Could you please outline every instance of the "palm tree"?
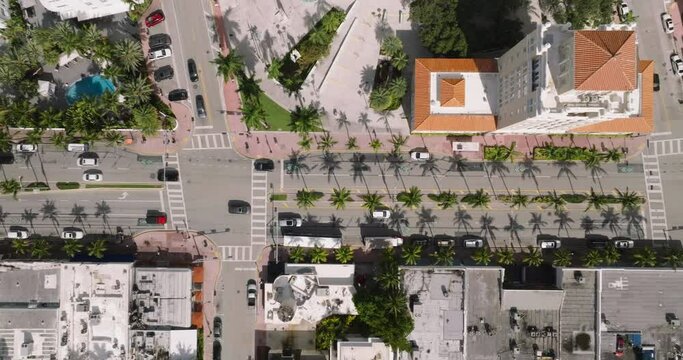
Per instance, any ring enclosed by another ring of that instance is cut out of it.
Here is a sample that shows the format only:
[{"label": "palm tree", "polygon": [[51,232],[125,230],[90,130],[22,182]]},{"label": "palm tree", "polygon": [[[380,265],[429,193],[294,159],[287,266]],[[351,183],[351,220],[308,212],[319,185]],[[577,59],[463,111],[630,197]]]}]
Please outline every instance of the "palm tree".
[{"label": "palm tree", "polygon": [[11,146],[11,138],[9,134],[5,131],[0,129],[0,151],[5,151],[10,150]]},{"label": "palm tree", "polygon": [[440,247],[435,253],[431,254],[434,259],[434,265],[441,266],[452,266],[454,262],[455,250],[453,246],[449,246],[447,247]]},{"label": "palm tree", "polygon": [[106,245],[106,241],[102,239],[99,239],[89,244],[88,249],[87,247],[88,252],[88,256],[94,257],[98,259],[102,259],[107,249]]},{"label": "palm tree", "polygon": [[27,133],[26,142],[33,145],[37,145],[42,143],[42,137],[44,133],[45,130],[40,128],[33,128],[35,129],[31,130]]},{"label": "palm tree", "polygon": [[345,209],[347,203],[352,200],[351,191],[344,187],[340,188],[333,189],[333,193],[330,198],[330,202],[335,206],[337,210],[341,210]]},{"label": "palm tree", "polygon": [[114,52],[116,55],[118,65],[124,70],[128,72],[135,72],[139,66],[143,61],[144,58],[140,42],[134,41],[130,39],[125,39],[114,44]]},{"label": "palm tree", "polygon": [[357,138],[355,137],[349,137],[345,145],[347,150],[355,150],[359,148],[359,147],[357,143]]},{"label": "palm tree", "polygon": [[59,148],[63,149],[67,149],[66,148],[69,142],[68,138],[64,132],[56,132],[51,136],[50,140],[52,144]]},{"label": "palm tree", "polygon": [[553,266],[558,267],[566,267],[571,265],[572,264],[573,252],[565,248],[561,248],[554,253]]},{"label": "palm tree", "polygon": [[265,123],[267,117],[267,113],[261,104],[257,102],[251,101],[243,101],[240,109],[242,113],[241,119],[247,128],[248,132],[249,130],[262,128]]},{"label": "palm tree", "polygon": [[406,53],[401,52],[401,53],[396,54],[395,56],[390,59],[390,61],[393,67],[400,71],[402,70],[408,65],[409,59]]},{"label": "palm tree", "polygon": [[525,265],[533,267],[537,267],[541,265],[543,263],[543,259],[542,255],[538,249],[538,248],[532,246],[528,246],[528,251],[525,255],[522,261]]},{"label": "palm tree", "polygon": [[80,253],[83,249],[83,244],[77,240],[73,239],[69,239],[67,240],[66,240],[62,249],[69,258],[73,258],[76,254]]},{"label": "palm tree", "polygon": [[244,65],[243,58],[234,51],[231,51],[228,55],[224,56],[219,53],[217,58],[211,61],[213,63],[217,65],[217,70],[218,74],[222,76],[225,81],[235,78],[239,76],[243,73]]},{"label": "palm tree", "polygon": [[11,246],[13,250],[16,255],[23,256],[27,254],[29,250],[30,246],[28,240],[24,239],[13,239],[11,243]]},{"label": "palm tree", "polygon": [[280,58],[272,58],[271,63],[267,65],[267,75],[269,79],[274,79],[276,80],[280,77],[282,73],[282,68],[284,64],[283,60]]},{"label": "palm tree", "polygon": [[540,234],[542,234],[542,229],[546,227],[547,225],[547,221],[543,220],[542,215],[543,217],[542,213],[531,213],[532,217],[529,221],[528,225],[532,226],[532,234],[535,234],[537,230]]},{"label": "palm tree", "polygon": [[297,247],[289,249],[289,260],[294,263],[302,263],[305,261],[306,255],[304,249],[299,246],[297,246]]},{"label": "palm tree", "polygon": [[379,284],[381,288],[386,290],[395,289],[400,289],[401,283],[401,277],[402,273],[400,269],[394,261],[388,261],[383,265],[383,269],[376,278],[376,280]]},{"label": "palm tree", "polygon": [[445,192],[441,192],[435,195],[431,194],[429,195],[430,199],[436,201],[438,206],[442,209],[448,209],[453,207],[458,202],[456,194],[449,190]]},{"label": "palm tree", "polygon": [[601,155],[605,161],[619,162],[624,156],[624,152],[619,149],[611,149]]},{"label": "palm tree", "polygon": [[584,257],[583,260],[583,266],[588,267],[594,267],[600,264],[603,260],[602,256],[599,250],[595,249],[591,249],[593,250],[588,251]]},{"label": "palm tree", "polygon": [[398,135],[392,134],[391,137],[390,142],[393,146],[394,150],[399,151],[401,147],[402,146],[403,146],[407,143],[408,139],[409,138],[400,134]]},{"label": "palm tree", "polygon": [[382,202],[381,202],[384,196],[376,193],[368,193],[360,196],[363,201],[362,207],[366,208],[367,209],[372,212],[373,211],[383,206]]},{"label": "palm tree", "polygon": [[643,197],[638,195],[636,192],[631,192],[627,189],[623,192],[618,189],[615,189],[617,193],[618,200],[622,207],[622,211],[630,209],[637,209],[644,201]]},{"label": "palm tree", "polygon": [[318,148],[323,151],[327,152],[332,149],[332,148],[337,142],[331,135],[329,132],[325,132],[320,138],[318,141]]},{"label": "palm tree", "polygon": [[371,108],[379,112],[383,111],[387,109],[392,105],[393,101],[393,97],[391,93],[388,88],[384,87],[380,87],[373,90],[370,95],[369,104]]},{"label": "palm tree", "polygon": [[305,133],[301,133],[300,135],[299,133],[300,139],[300,140],[297,144],[302,148],[300,149],[307,151],[311,149],[312,143],[312,139],[309,135]]},{"label": "palm tree", "polygon": [[148,136],[152,136],[157,134],[161,127],[161,123],[159,119],[158,114],[156,110],[152,105],[146,104],[146,105],[132,109],[132,114],[136,129],[140,130],[143,135]]},{"label": "palm tree", "polygon": [[607,265],[612,265],[616,263],[620,260],[621,256],[621,254],[612,244],[605,249],[603,250],[602,257],[603,262]]},{"label": "palm tree", "polygon": [[596,194],[591,187],[590,193],[587,198],[588,205],[584,211],[586,212],[593,208],[598,211],[603,210],[608,203],[608,198],[601,194]]},{"label": "palm tree", "polygon": [[566,205],[566,200],[557,194],[555,190],[551,191],[553,192],[548,193],[547,198],[547,204],[546,208],[550,208],[551,207],[557,212],[563,210]]},{"label": "palm tree", "polygon": [[296,196],[297,206],[304,209],[307,209],[314,206],[314,203],[322,197],[322,193],[311,191],[304,189],[298,190]]},{"label": "palm tree", "polygon": [[125,136],[121,133],[122,132],[110,130],[112,131],[107,131],[105,132],[103,137],[107,142],[109,146],[116,147],[122,145],[125,141]]},{"label": "palm tree", "polygon": [[485,247],[477,249],[471,257],[477,264],[484,265],[488,265],[492,260],[493,256],[493,252],[488,247]]},{"label": "palm tree", "polygon": [[311,263],[317,264],[326,263],[328,258],[328,254],[327,249],[316,246],[315,247],[310,249],[309,252],[309,256],[311,260]]},{"label": "palm tree", "polygon": [[375,138],[369,142],[369,146],[372,148],[375,153],[379,152],[382,146],[382,142],[379,139]]},{"label": "palm tree", "polygon": [[242,96],[242,101],[247,101],[260,102],[260,97],[263,92],[259,84],[262,80],[255,78],[255,74],[251,74],[249,77],[243,76],[239,79],[239,86],[237,90]]},{"label": "palm tree", "polygon": [[513,251],[509,249],[507,247],[503,249],[498,249],[495,254],[496,256],[496,260],[499,265],[506,266],[512,265],[515,261],[514,255]]},{"label": "palm tree", "polygon": [[412,266],[416,265],[421,258],[423,249],[422,246],[413,244],[406,244],[401,249],[401,256],[405,265]]},{"label": "palm tree", "polygon": [[662,257],[663,265],[667,265],[673,268],[673,269],[677,269],[683,262],[683,252],[679,249],[674,248],[666,249],[665,254],[667,254]]},{"label": "palm tree", "polygon": [[388,89],[390,93],[394,99],[401,99],[405,94],[407,90],[407,82],[404,77],[400,77],[392,80],[388,85]]},{"label": "palm tree", "polygon": [[336,261],[342,264],[346,264],[352,261],[353,259],[353,251],[349,245],[344,245],[339,248],[335,250],[334,256]]},{"label": "palm tree", "polygon": [[398,54],[403,52],[403,46],[402,42],[399,37],[393,36],[388,36],[383,40],[381,44],[380,53],[387,56],[392,57],[396,56]]},{"label": "palm tree", "polygon": [[422,194],[420,189],[416,186],[411,186],[408,191],[400,192],[397,196],[397,200],[403,203],[407,207],[411,209],[415,209],[421,204],[422,200]]},{"label": "palm tree", "polygon": [[146,77],[138,76],[124,83],[121,89],[121,93],[124,97],[127,104],[132,108],[148,103],[154,91],[151,84],[149,82]]},{"label": "palm tree", "polygon": [[50,256],[50,251],[52,247],[50,243],[45,239],[39,239],[34,241],[31,250],[31,257],[35,258],[40,259]]},{"label": "palm tree", "polygon": [[488,208],[491,200],[490,195],[483,190],[485,189],[478,189],[475,193],[471,193],[464,196],[461,201],[466,203],[474,208]]},{"label": "palm tree", "polygon": [[301,133],[307,133],[318,130],[320,127],[320,122],[321,114],[319,109],[311,103],[307,106],[303,106],[297,105],[290,115],[290,123],[289,125],[293,132]]},{"label": "palm tree", "polygon": [[657,264],[657,256],[653,249],[649,247],[645,247],[638,250],[633,256],[633,261],[634,265],[641,267],[655,267]]},{"label": "palm tree", "polygon": [[16,201],[17,197],[17,193],[21,190],[22,186],[20,182],[18,180],[14,179],[8,179],[0,182],[0,191],[4,194],[12,194],[13,197]]},{"label": "palm tree", "polygon": [[530,201],[529,196],[521,194],[521,191],[518,187],[516,194],[511,195],[510,198],[510,207],[520,209],[523,207],[527,207],[529,202]]}]

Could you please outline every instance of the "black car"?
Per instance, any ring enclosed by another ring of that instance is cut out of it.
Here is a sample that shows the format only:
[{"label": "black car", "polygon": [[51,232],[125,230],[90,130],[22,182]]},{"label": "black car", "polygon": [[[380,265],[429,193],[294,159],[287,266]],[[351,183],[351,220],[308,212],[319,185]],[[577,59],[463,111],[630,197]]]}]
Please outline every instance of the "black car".
[{"label": "black car", "polygon": [[221,355],[222,347],[221,343],[217,340],[214,340],[213,345],[213,360],[221,360]]},{"label": "black car", "polygon": [[193,82],[197,82],[199,78],[198,76],[197,69],[195,62],[193,59],[188,59],[187,63],[188,65],[188,71],[190,79]]},{"label": "black car", "polygon": [[656,73],[654,73],[653,80],[653,90],[655,91],[659,91],[660,89],[660,82],[659,75]]},{"label": "black car", "polygon": [[158,170],[157,175],[157,180],[160,181],[165,181],[174,182],[179,180],[179,173],[177,169],[168,167],[167,168],[163,168]]},{"label": "black car", "polygon": [[609,244],[609,239],[607,236],[596,234],[586,235],[586,239],[588,242],[588,247],[594,249],[606,249]]},{"label": "black car", "polygon": [[173,89],[175,90],[171,90],[168,94],[168,97],[169,101],[179,101],[188,99],[188,94],[187,90],[183,89]]},{"label": "black car", "polygon": [[254,161],[254,166],[255,170],[260,171],[272,171],[274,168],[274,163],[272,160],[263,158],[264,159],[258,159]]},{"label": "black car", "polygon": [[222,333],[222,322],[221,318],[217,317],[214,317],[213,324],[213,336],[216,338],[220,338]]},{"label": "black car", "polygon": [[150,48],[151,49],[155,49],[161,47],[166,47],[171,45],[171,39],[169,35],[167,34],[162,33],[158,34],[150,35],[148,43]]},{"label": "black car", "polygon": [[204,101],[202,95],[197,95],[196,98],[196,108],[197,114],[199,118],[206,118],[207,114],[206,113]]},{"label": "black car", "polygon": [[250,204],[244,201],[238,200],[230,200],[228,203],[228,212],[232,214],[249,214],[250,212]]},{"label": "black car", "polygon": [[169,65],[165,65],[154,71],[154,77],[155,81],[159,82],[159,81],[171,79],[173,78],[174,72],[173,68]]}]

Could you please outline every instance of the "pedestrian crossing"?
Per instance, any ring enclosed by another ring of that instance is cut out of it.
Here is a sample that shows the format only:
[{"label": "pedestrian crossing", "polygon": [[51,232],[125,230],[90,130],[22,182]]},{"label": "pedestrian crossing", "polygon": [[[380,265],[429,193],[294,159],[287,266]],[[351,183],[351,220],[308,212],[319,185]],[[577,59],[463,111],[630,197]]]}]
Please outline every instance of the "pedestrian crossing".
[{"label": "pedestrian crossing", "polygon": [[255,260],[252,255],[252,246],[220,246],[222,256],[222,260],[228,262],[240,262],[244,261],[246,262],[250,262]]},{"label": "pedestrian crossing", "polygon": [[187,230],[187,215],[185,206],[183,189],[178,154],[166,154],[166,162],[167,166],[176,168],[180,174],[177,182],[166,182],[165,187],[169,209],[169,222],[174,229]]},{"label": "pedestrian crossing", "polygon": [[182,150],[198,150],[221,149],[230,149],[232,148],[228,133],[226,132],[220,132],[222,133],[195,134],[190,137],[190,141],[187,147]]},{"label": "pedestrian crossing", "polygon": [[267,220],[268,212],[267,201],[268,189],[267,172],[255,171],[252,164],[251,190],[252,188],[251,201],[251,245],[258,245],[265,246],[267,242]]},{"label": "pedestrian crossing", "polygon": [[654,155],[658,156],[673,155],[679,155],[683,154],[683,138],[676,138],[678,139],[651,140],[649,146],[654,151]]},{"label": "pedestrian crossing", "polygon": [[656,155],[647,154],[643,151],[642,156],[645,179],[646,192],[648,203],[650,228],[651,234],[651,239],[658,240],[662,240],[666,239],[667,222],[663,190],[660,172],[659,157]]}]

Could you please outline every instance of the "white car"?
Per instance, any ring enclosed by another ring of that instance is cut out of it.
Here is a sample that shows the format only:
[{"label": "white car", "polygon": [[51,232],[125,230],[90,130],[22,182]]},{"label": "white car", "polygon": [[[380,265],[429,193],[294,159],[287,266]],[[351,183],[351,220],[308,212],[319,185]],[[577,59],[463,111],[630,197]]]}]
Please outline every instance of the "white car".
[{"label": "white car", "polygon": [[169,57],[173,54],[170,48],[166,47],[165,48],[151,49],[149,53],[149,60],[152,61],[161,59]]},{"label": "white car", "polygon": [[630,13],[630,10],[628,6],[625,2],[622,2],[617,4],[617,10],[619,14],[619,15],[622,19],[627,16],[626,15]]},{"label": "white car", "polygon": [[683,59],[682,61],[679,55],[674,53],[675,54],[671,54],[670,59],[672,66],[672,67],[674,74],[679,75],[683,75]]},{"label": "white car", "polygon": [[630,249],[634,247],[634,242],[633,240],[623,239],[617,239],[619,240],[614,240],[614,247],[618,249]]},{"label": "white car", "polygon": [[411,159],[418,161],[425,161],[431,159],[431,155],[429,152],[423,151],[411,151],[410,154]]},{"label": "white car", "polygon": [[482,248],[484,244],[483,239],[477,238],[467,238],[463,240],[463,246],[466,248]]},{"label": "white car", "polygon": [[102,181],[103,177],[104,176],[100,173],[89,172],[83,174],[83,180],[89,182],[97,182]]},{"label": "white car", "polygon": [[302,219],[300,218],[289,218],[287,219],[280,219],[279,222],[279,226],[282,227],[301,227],[302,225]]},{"label": "white car", "polygon": [[23,143],[25,144],[17,144],[15,148],[16,152],[27,153],[33,153],[37,151],[37,145],[31,144],[27,144]]},{"label": "white car", "polygon": [[384,209],[382,210],[374,210],[372,213],[372,217],[375,219],[389,219],[391,215],[391,211],[389,210]]},{"label": "white car", "polygon": [[561,240],[539,240],[539,245],[541,249],[555,249],[560,248],[561,244]]},{"label": "white car", "polygon": [[98,166],[99,164],[98,158],[86,157],[79,157],[77,161],[78,166],[88,167],[89,166]]},{"label": "white car", "polygon": [[667,13],[662,13],[661,16],[662,23],[665,33],[669,34],[674,32],[674,26],[672,17]]},{"label": "white car", "polygon": [[28,238],[30,234],[29,234],[28,230],[22,227],[10,227],[9,231],[7,233],[7,238],[12,239],[26,239]]},{"label": "white car", "polygon": [[64,228],[61,234],[61,239],[73,239],[78,240],[83,238],[84,237],[84,233],[81,229],[75,228]]}]

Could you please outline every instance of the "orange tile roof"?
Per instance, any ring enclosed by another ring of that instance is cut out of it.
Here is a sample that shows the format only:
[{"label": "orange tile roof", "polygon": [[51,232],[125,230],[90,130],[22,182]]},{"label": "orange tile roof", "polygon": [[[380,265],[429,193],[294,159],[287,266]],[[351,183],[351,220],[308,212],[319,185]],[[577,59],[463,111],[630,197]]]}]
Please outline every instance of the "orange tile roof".
[{"label": "orange tile roof", "polygon": [[439,91],[441,106],[456,107],[465,107],[465,98],[466,94],[465,79],[459,78],[445,78],[440,81]]},{"label": "orange tile roof", "polygon": [[651,133],[654,129],[654,94],[653,86],[654,64],[653,60],[641,60],[639,63],[639,72],[642,78],[641,99],[641,113],[639,117],[623,118],[610,120],[591,125],[583,126],[569,130],[576,133]]},{"label": "orange tile roof", "polygon": [[575,45],[574,51],[575,63],[574,87],[578,90],[592,90],[596,91],[605,90],[614,90],[621,91],[632,90],[637,87],[637,64],[636,37],[635,32],[631,31],[575,31],[574,35]]},{"label": "orange tile roof", "polygon": [[192,279],[193,283],[201,283],[203,282],[203,278],[204,272],[203,266],[196,266],[192,268]]},{"label": "orange tile roof", "polygon": [[446,114],[431,114],[430,109],[430,90],[431,72],[454,72],[465,73],[478,72],[485,73],[498,72],[496,59],[453,59],[431,58],[417,58],[415,62],[414,77],[414,90],[413,131],[446,132],[484,132],[496,130],[496,119],[494,115]]}]

